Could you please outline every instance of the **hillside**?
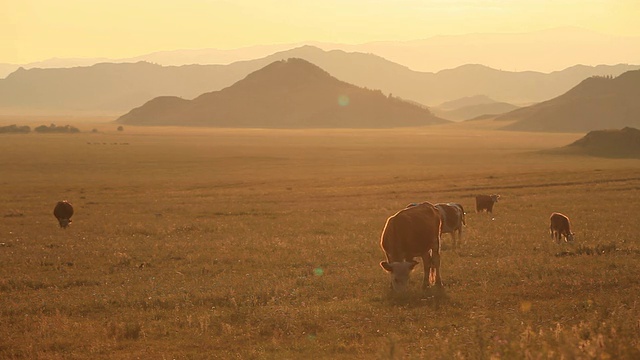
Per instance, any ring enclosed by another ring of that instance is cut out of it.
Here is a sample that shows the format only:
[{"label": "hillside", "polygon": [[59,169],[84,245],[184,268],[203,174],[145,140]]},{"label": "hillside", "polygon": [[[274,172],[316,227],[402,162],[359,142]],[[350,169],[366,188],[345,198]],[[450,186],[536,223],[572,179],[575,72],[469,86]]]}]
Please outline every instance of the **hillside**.
[{"label": "hillside", "polygon": [[503,120],[516,121],[503,128],[509,130],[563,132],[584,132],[601,129],[618,128],[629,126],[640,127],[640,104],[638,100],[640,95],[640,70],[627,72],[615,78],[607,77],[592,77],[585,80],[575,87],[561,96],[539,104],[519,109],[497,117],[498,121]]},{"label": "hillside", "polygon": [[145,62],[116,64],[104,63],[86,67],[55,69],[21,69],[0,80],[0,114],[23,114],[46,113],[50,115],[83,113],[98,114],[119,114],[133,107],[159,96],[174,96],[191,99],[205,92],[221,90],[244,78],[249,74],[273,62],[290,58],[301,58],[319,66],[337,78],[357,86],[375,89],[426,105],[433,105],[478,94],[484,94],[497,101],[515,104],[531,103],[547,100],[563,93],[587,77],[595,75],[617,75],[630,69],[636,69],[640,67],[627,65],[588,67],[578,67],[548,74],[533,72],[515,72],[501,71],[478,65],[468,65],[435,73],[417,72],[372,54],[350,53],[341,50],[325,51],[315,47],[304,46],[254,60],[237,62],[227,65],[204,65],[162,66]]},{"label": "hillside", "polygon": [[339,80],[317,66],[301,59],[289,59],[272,63],[231,86],[220,91],[205,93],[192,100],[186,100],[175,97],[164,97],[156,98],[120,117],[116,122],[133,125],[171,125],[233,127],[282,128],[384,128],[438,124],[447,122],[431,114],[428,109],[396,98],[385,96],[382,92],[361,88]]},{"label": "hillside", "polygon": [[164,67],[144,62],[119,64],[103,63],[92,66],[60,69],[20,69],[5,79],[0,80],[0,111],[4,108],[20,113],[41,111],[53,115],[63,113],[88,112],[99,114],[118,114],[158,96],[179,94],[184,97],[193,97],[222,85],[228,86],[237,80],[237,74],[226,67],[213,65],[208,66],[194,65],[178,67]]},{"label": "hillside", "polygon": [[559,149],[554,150],[555,153],[564,153],[579,154],[602,157],[621,158],[640,158],[640,130],[630,127],[626,127],[620,130],[598,130],[589,132],[582,138],[569,145]]}]

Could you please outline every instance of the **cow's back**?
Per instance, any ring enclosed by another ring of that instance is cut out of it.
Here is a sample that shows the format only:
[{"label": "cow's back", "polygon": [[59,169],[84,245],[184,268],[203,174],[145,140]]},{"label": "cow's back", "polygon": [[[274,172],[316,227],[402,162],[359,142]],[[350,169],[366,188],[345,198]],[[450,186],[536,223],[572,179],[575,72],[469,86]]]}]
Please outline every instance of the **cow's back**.
[{"label": "cow's back", "polygon": [[561,231],[570,231],[570,222],[567,216],[563,214],[555,212],[550,216],[550,224],[553,229]]},{"label": "cow's back", "polygon": [[389,258],[389,261],[401,261],[422,255],[432,249],[439,249],[440,244],[439,240],[440,226],[441,221],[439,211],[431,204],[426,202],[410,207],[406,208],[389,217],[384,228],[381,240],[381,246]]},{"label": "cow's back", "polygon": [[456,207],[458,204],[436,204],[435,206],[440,213],[442,221],[441,230],[444,234],[460,228],[462,220],[462,214],[459,212],[464,211]]},{"label": "cow's back", "polygon": [[73,214],[73,208],[71,204],[67,201],[66,200],[64,201],[59,201],[56,205],[54,209],[54,216],[59,219],[69,219]]}]

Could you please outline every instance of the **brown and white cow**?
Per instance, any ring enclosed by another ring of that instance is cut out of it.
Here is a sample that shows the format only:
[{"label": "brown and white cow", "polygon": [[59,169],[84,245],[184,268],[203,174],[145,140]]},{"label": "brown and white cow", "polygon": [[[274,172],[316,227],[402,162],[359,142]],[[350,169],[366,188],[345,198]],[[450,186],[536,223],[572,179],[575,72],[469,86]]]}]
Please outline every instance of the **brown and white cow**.
[{"label": "brown and white cow", "polygon": [[404,208],[387,219],[381,238],[381,246],[388,260],[380,262],[381,267],[391,275],[391,283],[393,291],[402,291],[406,289],[410,273],[418,263],[414,258],[421,257],[423,262],[424,272],[422,287],[426,288],[434,282],[437,286],[442,286],[442,281],[440,275],[440,230],[441,222],[440,213],[432,204],[425,202]]},{"label": "brown and white cow", "polygon": [[551,238],[558,242],[560,242],[563,236],[566,242],[570,242],[574,240],[574,234],[571,230],[570,219],[565,215],[557,212],[553,212],[550,217],[550,225],[549,229]]},{"label": "brown and white cow", "polygon": [[464,209],[461,204],[455,203],[439,203],[434,206],[440,213],[442,221],[441,230],[441,234],[450,233],[453,241],[453,248],[457,248],[458,244],[462,239],[462,229],[465,224],[466,226],[465,214]]},{"label": "brown and white cow", "polygon": [[64,228],[68,227],[71,222],[71,218],[74,212],[72,204],[65,200],[63,201],[59,201],[56,205],[53,213],[59,222],[60,228]]},{"label": "brown and white cow", "polygon": [[493,205],[497,202],[500,197],[501,196],[497,194],[494,194],[490,195],[477,195],[476,198],[476,212],[480,212],[484,210],[485,210],[489,213],[492,213]]}]

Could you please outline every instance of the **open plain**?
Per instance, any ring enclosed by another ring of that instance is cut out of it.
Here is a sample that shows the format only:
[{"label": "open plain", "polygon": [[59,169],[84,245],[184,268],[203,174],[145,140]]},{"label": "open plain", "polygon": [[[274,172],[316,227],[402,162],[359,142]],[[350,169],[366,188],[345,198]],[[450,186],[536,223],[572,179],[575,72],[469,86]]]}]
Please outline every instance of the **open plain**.
[{"label": "open plain", "polygon": [[[640,160],[557,155],[540,152],[571,143],[583,135],[499,131],[477,122],[390,130],[286,130],[129,127],[117,132],[114,124],[79,124],[81,134],[50,134],[0,135],[0,359],[108,358],[113,359],[198,359],[202,358],[277,359],[429,358],[442,359],[545,359],[640,358],[640,221]],[[468,214],[460,249],[452,249],[449,234],[442,236],[443,292],[420,290],[421,266],[414,273],[406,296],[390,295],[388,277],[378,264],[384,257],[378,241],[386,219],[410,202],[461,202]],[[554,210],[570,216],[576,240],[570,244],[555,244],[548,235],[548,217]],[[75,206],[73,222],[67,230],[60,229],[52,213],[55,202],[66,199]],[[474,212],[475,194],[501,194],[492,214]]]}]

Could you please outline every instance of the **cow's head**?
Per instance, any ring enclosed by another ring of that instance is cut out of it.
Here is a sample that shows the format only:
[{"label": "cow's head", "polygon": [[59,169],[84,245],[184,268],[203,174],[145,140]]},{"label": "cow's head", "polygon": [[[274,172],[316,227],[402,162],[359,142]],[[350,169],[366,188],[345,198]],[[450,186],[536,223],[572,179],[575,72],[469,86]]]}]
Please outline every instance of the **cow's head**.
[{"label": "cow's head", "polygon": [[574,240],[574,233],[568,233],[570,234],[566,234],[565,237],[567,242],[573,242]]},{"label": "cow's head", "polygon": [[407,290],[406,289],[410,273],[419,262],[414,261],[390,262],[382,261],[380,264],[382,268],[388,272],[391,276],[391,281],[392,289],[399,292]]},{"label": "cow's head", "polygon": [[500,195],[498,194],[494,194],[490,196],[492,197],[491,198],[494,203],[498,202],[498,200],[500,197]]},{"label": "cow's head", "polygon": [[60,227],[63,228],[65,228],[69,226],[69,225],[72,221],[71,219],[67,219],[62,218],[58,219]]}]

